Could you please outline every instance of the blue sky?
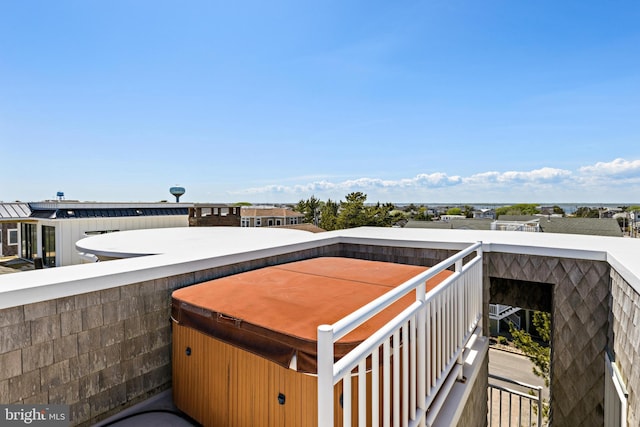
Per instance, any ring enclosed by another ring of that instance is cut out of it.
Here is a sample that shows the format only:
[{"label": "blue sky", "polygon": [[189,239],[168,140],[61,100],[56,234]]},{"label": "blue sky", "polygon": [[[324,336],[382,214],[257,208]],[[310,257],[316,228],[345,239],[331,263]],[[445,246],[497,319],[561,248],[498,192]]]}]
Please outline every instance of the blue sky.
[{"label": "blue sky", "polygon": [[552,1],[276,1],[0,1],[0,149],[2,177],[0,201],[53,199],[59,190],[69,199],[105,201],[154,201],[171,198],[167,188],[176,184],[187,187],[183,202],[293,202],[311,197],[339,200],[352,191],[366,192],[369,202],[640,202],[640,2]]}]

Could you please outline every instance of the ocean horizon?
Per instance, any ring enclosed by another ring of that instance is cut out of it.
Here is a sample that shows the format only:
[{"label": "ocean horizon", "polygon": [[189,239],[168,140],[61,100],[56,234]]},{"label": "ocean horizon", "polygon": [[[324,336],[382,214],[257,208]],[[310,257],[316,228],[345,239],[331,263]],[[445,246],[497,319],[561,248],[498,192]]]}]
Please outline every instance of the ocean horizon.
[{"label": "ocean horizon", "polygon": [[[534,203],[540,206],[557,206],[564,210],[565,214],[571,214],[581,207],[596,208],[616,208],[632,206],[640,206],[640,203],[607,203],[585,202],[567,202],[563,203],[553,202],[547,203]],[[406,206],[412,204],[418,206],[422,205],[430,207],[447,207],[472,206],[476,209],[494,209],[505,206],[510,206],[523,203],[528,204],[528,202],[498,203],[488,203],[484,202],[480,203],[462,202],[449,203],[431,202],[428,203],[424,202],[405,202],[401,203],[393,203],[397,206]]]}]

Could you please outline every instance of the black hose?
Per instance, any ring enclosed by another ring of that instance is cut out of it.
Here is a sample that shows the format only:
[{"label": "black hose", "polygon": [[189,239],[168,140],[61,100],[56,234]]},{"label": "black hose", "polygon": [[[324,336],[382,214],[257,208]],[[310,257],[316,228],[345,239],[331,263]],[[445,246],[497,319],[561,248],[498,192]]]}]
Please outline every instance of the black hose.
[{"label": "black hose", "polygon": [[177,416],[181,418],[189,423],[194,426],[200,426],[200,424],[195,422],[195,421],[181,412],[168,409],[150,409],[130,414],[101,425],[104,427],[111,426],[125,420],[133,418],[137,416],[153,413],[166,413],[171,414]]}]

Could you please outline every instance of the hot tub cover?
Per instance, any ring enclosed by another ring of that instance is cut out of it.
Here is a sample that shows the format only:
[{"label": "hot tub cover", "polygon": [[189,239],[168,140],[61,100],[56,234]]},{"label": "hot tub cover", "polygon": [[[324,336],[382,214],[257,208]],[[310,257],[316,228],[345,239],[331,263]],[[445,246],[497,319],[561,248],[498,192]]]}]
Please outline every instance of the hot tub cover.
[{"label": "hot tub cover", "polygon": [[[298,371],[316,373],[317,327],[322,324],[332,324],[395,287],[428,269],[427,267],[336,257],[321,257],[249,271],[176,290],[172,295],[172,317],[175,322],[267,358],[287,368],[292,358],[296,357]],[[410,293],[335,343],[336,360],[340,358],[415,301],[415,293]],[[445,270],[426,283],[430,290],[452,273]]]}]

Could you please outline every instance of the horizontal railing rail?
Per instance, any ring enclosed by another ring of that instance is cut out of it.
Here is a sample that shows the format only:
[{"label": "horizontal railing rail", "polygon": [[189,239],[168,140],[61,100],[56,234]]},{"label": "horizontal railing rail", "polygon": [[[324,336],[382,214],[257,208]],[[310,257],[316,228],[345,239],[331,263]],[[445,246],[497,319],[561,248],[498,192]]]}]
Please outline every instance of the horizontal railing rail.
[{"label": "horizontal railing rail", "polygon": [[[462,361],[465,347],[477,329],[482,316],[482,246],[479,241],[413,278],[333,324],[318,326],[318,425],[325,427],[334,425],[334,387],[341,382],[342,388],[342,425],[408,426],[431,424],[456,380],[462,378]],[[416,301],[340,359],[334,362],[334,343],[406,295],[415,291]],[[455,271],[433,289],[426,293],[426,282],[441,272],[451,268]]]}]

